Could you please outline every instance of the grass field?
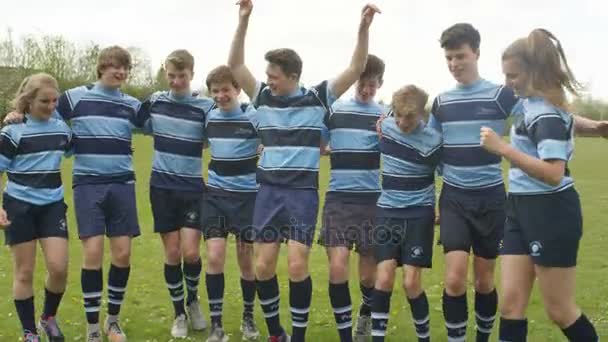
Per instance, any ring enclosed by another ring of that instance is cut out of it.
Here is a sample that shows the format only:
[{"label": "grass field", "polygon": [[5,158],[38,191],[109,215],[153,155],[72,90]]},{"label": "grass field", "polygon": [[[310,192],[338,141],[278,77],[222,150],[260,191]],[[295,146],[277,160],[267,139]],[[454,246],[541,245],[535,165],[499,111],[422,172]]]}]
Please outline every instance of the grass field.
[{"label": "grass field", "polygon": [[[604,167],[608,168],[608,140],[581,138],[577,140],[575,159],[570,165],[583,203],[585,230],[579,254],[578,283],[578,303],[596,325],[601,336],[608,337],[608,225],[608,174]],[[131,275],[125,302],[122,311],[122,322],[130,341],[171,341],[169,332],[173,317],[173,311],[163,277],[163,253],[159,237],[152,232],[152,218],[148,197],[148,183],[151,165],[152,147],[150,138],[136,135],[134,142],[139,218],[143,236],[134,240],[133,246]],[[81,254],[74,217],[71,186],[71,159],[64,164],[63,178],[66,189],[66,202],[70,207],[68,220],[70,232],[70,271],[68,288],[59,311],[59,318],[68,341],[84,341],[86,327],[80,288],[80,276]],[[310,263],[314,290],[307,337],[309,341],[338,341],[334,320],[327,292],[327,260],[323,249],[314,245]],[[9,248],[0,248],[0,287],[4,294],[0,299],[0,341],[19,341],[20,327],[11,296],[12,266]],[[235,258],[234,241],[231,239],[227,258],[224,326],[233,342],[242,339],[238,330],[242,309],[238,270]],[[425,273],[424,282],[430,303],[432,340],[445,341],[446,337],[441,308],[442,278],[444,268],[441,248],[435,247],[433,269]],[[393,294],[387,341],[416,341],[408,306],[399,280]],[[529,341],[565,341],[560,331],[547,320],[536,288],[529,306]],[[285,253],[283,248],[278,274],[281,290],[281,316],[283,324],[289,331],[288,288]],[[39,254],[35,283],[37,315],[42,308],[44,273],[42,258]],[[352,268],[350,285],[354,308],[360,303],[356,269]],[[320,192],[321,204],[328,181],[328,161],[322,160]],[[469,323],[468,340],[474,340],[474,316],[472,302],[473,294],[469,293]],[[261,332],[266,332],[262,314],[258,304],[255,314]],[[208,312],[205,287],[202,283],[199,291],[203,308]],[[206,333],[191,333],[189,340],[200,341],[206,339]],[[497,339],[497,326],[492,341]]]}]

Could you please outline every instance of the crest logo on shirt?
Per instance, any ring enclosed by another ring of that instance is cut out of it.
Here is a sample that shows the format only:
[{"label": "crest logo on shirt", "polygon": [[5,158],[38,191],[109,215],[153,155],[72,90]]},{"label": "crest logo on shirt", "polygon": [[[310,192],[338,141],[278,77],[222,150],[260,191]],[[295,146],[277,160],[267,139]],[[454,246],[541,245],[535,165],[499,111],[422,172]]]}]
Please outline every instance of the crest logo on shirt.
[{"label": "crest logo on shirt", "polygon": [[238,128],[235,132],[236,135],[247,136],[252,135],[254,133],[253,130],[245,128]]},{"label": "crest logo on shirt", "polygon": [[542,245],[539,241],[534,241],[530,243],[530,255],[536,257],[540,256],[541,255]]}]

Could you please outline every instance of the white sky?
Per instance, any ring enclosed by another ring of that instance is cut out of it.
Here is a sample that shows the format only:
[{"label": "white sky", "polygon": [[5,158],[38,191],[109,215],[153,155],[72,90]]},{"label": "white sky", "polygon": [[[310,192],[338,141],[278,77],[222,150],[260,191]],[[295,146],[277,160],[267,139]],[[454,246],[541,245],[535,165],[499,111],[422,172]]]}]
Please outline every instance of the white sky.
[{"label": "white sky", "polygon": [[[444,29],[457,22],[471,22],[482,35],[480,69],[483,78],[502,83],[500,56],[504,48],[515,39],[527,35],[532,28],[541,27],[549,29],[562,41],[572,68],[579,79],[587,85],[591,96],[608,100],[608,71],[605,60],[608,53],[606,38],[608,31],[608,2],[601,0],[518,0],[507,1],[485,0],[376,0],[383,13],[376,18],[371,28],[370,52],[384,59],[387,65],[384,87],[379,91],[379,97],[388,100],[392,92],[402,85],[413,83],[425,88],[431,96],[454,85],[445,63],[437,40]],[[230,42],[236,26],[238,9],[234,0],[96,1],[68,0],[0,0],[5,3],[0,14],[0,35],[5,35],[8,27],[12,28],[15,38],[27,34],[60,34],[73,41],[85,44],[92,41],[104,46],[115,44],[140,47],[149,55],[153,68],[157,68],[168,53],[177,48],[187,48],[196,58],[195,86],[199,88],[207,72],[218,65],[226,63]],[[354,0],[254,0],[254,12],[251,17],[246,48],[246,62],[257,77],[264,77],[264,51],[279,47],[291,47],[300,54],[304,62],[302,82],[311,84],[333,77],[348,65],[354,46],[361,8],[366,1]]]}]

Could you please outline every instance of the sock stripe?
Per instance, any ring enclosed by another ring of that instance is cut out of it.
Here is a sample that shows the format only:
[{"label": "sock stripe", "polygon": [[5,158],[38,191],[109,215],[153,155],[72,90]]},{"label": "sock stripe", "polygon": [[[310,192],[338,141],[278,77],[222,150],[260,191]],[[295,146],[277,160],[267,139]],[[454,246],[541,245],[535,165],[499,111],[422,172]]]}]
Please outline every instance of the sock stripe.
[{"label": "sock stripe", "polygon": [[352,305],[348,305],[350,306],[347,306],[339,308],[334,308],[333,310],[335,314],[342,314],[347,312],[351,312],[352,310]]},{"label": "sock stripe", "polygon": [[102,292],[92,292],[88,293],[83,293],[83,298],[88,299],[90,299],[101,298],[102,294]]},{"label": "sock stripe", "polygon": [[291,307],[290,310],[293,314],[308,314],[310,310],[310,308],[297,308]]},{"label": "sock stripe", "polygon": [[459,337],[452,337],[448,336],[448,342],[465,342],[465,336]]},{"label": "sock stripe", "polygon": [[449,329],[457,329],[466,328],[467,324],[467,321],[463,321],[465,322],[455,323],[445,322],[445,326]]},{"label": "sock stripe", "polygon": [[373,319],[384,320],[388,320],[389,318],[389,314],[387,313],[372,312],[371,317]]},{"label": "sock stripe", "polygon": [[171,290],[183,289],[183,282],[180,282],[172,284],[170,283],[166,283],[167,288]]},{"label": "sock stripe", "polygon": [[107,286],[107,287],[109,291],[117,292],[121,293],[126,291],[126,287],[117,287],[110,285]]},{"label": "sock stripe", "polygon": [[279,312],[279,310],[275,310],[277,311],[267,312],[269,313],[264,312],[264,316],[265,318],[269,318],[273,317],[278,316]]},{"label": "sock stripe", "polygon": [[352,328],[352,320],[350,320],[345,322],[337,324],[337,329],[340,330],[351,328]]},{"label": "sock stripe", "polygon": [[301,322],[295,321],[292,320],[292,325],[293,327],[302,328],[307,328],[308,322],[308,321]]},{"label": "sock stripe", "polygon": [[475,315],[476,319],[484,322],[493,323],[495,320],[495,315],[493,316],[485,317],[476,312]]},{"label": "sock stripe", "polygon": [[183,300],[185,297],[184,293],[182,291],[181,295],[175,296],[172,295],[170,296],[172,301],[183,301]]},{"label": "sock stripe", "polygon": [[413,319],[413,322],[417,325],[421,325],[428,324],[430,321],[430,316],[427,316],[426,318],[419,320]]},{"label": "sock stripe", "polygon": [[260,299],[260,304],[266,306],[264,305],[269,305],[274,303],[280,300],[280,295],[279,295],[275,297],[270,299],[264,300]]}]

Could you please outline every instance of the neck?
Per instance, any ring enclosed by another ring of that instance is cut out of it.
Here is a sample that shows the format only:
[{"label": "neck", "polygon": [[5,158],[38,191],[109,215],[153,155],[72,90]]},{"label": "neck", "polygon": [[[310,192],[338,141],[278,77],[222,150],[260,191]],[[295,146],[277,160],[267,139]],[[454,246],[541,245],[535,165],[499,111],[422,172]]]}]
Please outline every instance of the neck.
[{"label": "neck", "polygon": [[112,87],[105,84],[102,81],[98,81],[96,84],[96,88],[100,91],[107,94],[117,94],[119,91],[119,87]]},{"label": "neck", "polygon": [[369,104],[373,102],[374,100],[375,99],[371,98],[370,99],[366,101],[361,98],[361,97],[357,95],[356,94],[354,98],[356,102],[363,104]]},{"label": "neck", "polygon": [[236,102],[231,103],[229,107],[226,109],[220,109],[222,112],[229,113],[237,111],[238,108],[239,110],[240,104],[238,101],[234,101]]},{"label": "neck", "polygon": [[459,84],[465,87],[470,86],[474,84],[481,79],[478,72],[476,71],[469,80],[467,80]]},{"label": "neck", "polygon": [[191,95],[191,93],[190,89],[187,89],[182,91],[177,92],[179,91],[170,90],[171,97],[172,96],[176,98],[184,98],[190,95]]},{"label": "neck", "polygon": [[25,115],[28,119],[29,120],[33,122],[44,122],[49,120],[50,116],[33,114],[29,113]]}]

